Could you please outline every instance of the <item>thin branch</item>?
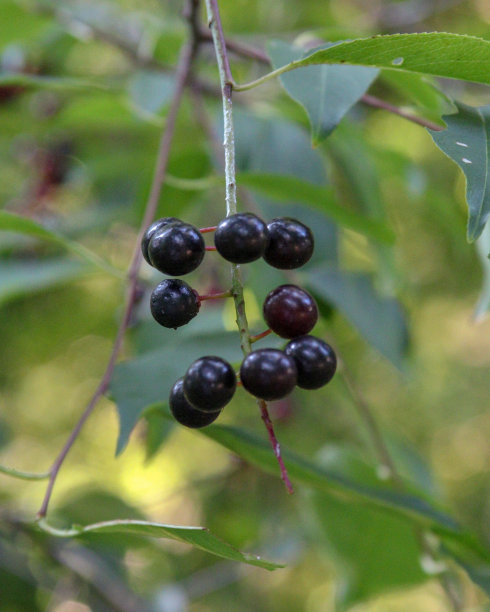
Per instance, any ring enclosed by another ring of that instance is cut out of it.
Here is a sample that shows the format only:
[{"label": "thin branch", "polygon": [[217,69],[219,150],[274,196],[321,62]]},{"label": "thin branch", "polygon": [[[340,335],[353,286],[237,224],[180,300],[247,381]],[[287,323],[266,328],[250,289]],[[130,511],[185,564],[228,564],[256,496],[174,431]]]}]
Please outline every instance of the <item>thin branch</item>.
[{"label": "thin branch", "polygon": [[380,476],[400,486],[402,482],[392,458],[379,428],[375,417],[368,404],[355,385],[352,376],[348,370],[344,360],[342,360],[342,366],[339,372],[352,398],[355,407],[366,428],[370,438],[380,466]]},{"label": "thin branch", "polygon": [[41,518],[46,515],[55,482],[59,471],[67,455],[78,436],[86,421],[103,395],[108,389],[117,359],[122,348],[126,330],[130,323],[134,307],[139,293],[138,274],[142,258],[140,242],[146,228],[155,216],[161,190],[165,177],[171,144],[175,129],[177,116],[187,79],[190,71],[193,58],[193,52],[192,45],[188,44],[182,48],[177,69],[175,89],[166,122],[166,126],[162,134],[150,193],[129,268],[128,277],[128,286],[123,317],[119,326],[106,369],[102,378],[90,401],[53,464],[50,471],[50,477],[43,501],[37,516]]},{"label": "thin branch", "polygon": [[[225,37],[226,49],[240,56],[254,60],[264,64],[270,64],[270,59],[264,51],[256,47],[227,38]],[[213,42],[212,33],[208,31],[204,30],[200,30],[200,37],[205,42]]]},{"label": "thin branch", "polygon": [[434,123],[429,120],[418,117],[401,109],[398,107],[376,97],[366,94],[360,99],[364,104],[390,112],[410,121],[428,129],[436,131],[441,131],[446,129]]},{"label": "thin branch", "polygon": [[[227,216],[237,213],[235,165],[235,150],[232,105],[232,98],[233,80],[230,68],[226,44],[223,32],[217,0],[206,0],[208,18],[216,54],[222,92],[224,125],[224,147],[226,191],[226,204]],[[231,265],[232,273],[232,290],[235,304],[236,320],[239,331],[241,347],[244,355],[248,355],[251,351],[251,340],[246,313],[241,276],[239,265]],[[292,486],[282,459],[279,444],[275,436],[272,423],[268,414],[266,401],[257,400],[262,417],[266,426],[271,444],[280,467],[281,476],[289,493],[293,492]]]}]

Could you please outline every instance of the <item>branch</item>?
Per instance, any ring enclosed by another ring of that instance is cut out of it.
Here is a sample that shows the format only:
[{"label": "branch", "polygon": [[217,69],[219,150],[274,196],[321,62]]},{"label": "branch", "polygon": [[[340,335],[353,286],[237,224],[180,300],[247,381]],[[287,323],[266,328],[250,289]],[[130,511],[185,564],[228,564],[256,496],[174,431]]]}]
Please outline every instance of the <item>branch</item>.
[{"label": "branch", "polygon": [[[233,78],[231,73],[227,51],[227,47],[223,32],[217,0],[206,0],[208,18],[216,54],[222,92],[224,127],[224,147],[226,191],[226,206],[227,216],[237,213],[236,190],[234,130],[233,126],[232,103]],[[245,356],[251,352],[251,340],[246,313],[241,276],[239,265],[231,265],[232,273],[232,290],[235,304],[236,320],[239,331],[241,348]],[[282,459],[279,444],[276,438],[268,412],[266,402],[262,400],[256,400],[266,426],[271,444],[280,467],[281,477],[289,493],[293,492],[292,486]]]},{"label": "branch", "polygon": [[117,333],[105,372],[89,403],[85,409],[51,468],[49,481],[41,507],[37,514],[38,518],[45,517],[58,473],[68,453],[73,445],[85,423],[101,398],[108,389],[117,359],[121,350],[126,330],[129,325],[139,292],[138,274],[142,258],[140,243],[145,230],[155,215],[163,182],[165,177],[172,139],[174,134],[177,116],[187,79],[191,68],[193,57],[193,46],[189,44],[182,48],[177,69],[175,89],[166,122],[166,126],[162,134],[150,193],[129,268],[128,277],[128,286],[123,317],[118,329]]},{"label": "branch", "polygon": [[421,126],[436,131],[441,131],[446,129],[434,123],[429,120],[422,118],[420,118],[405,111],[396,106],[376,97],[366,94],[360,99],[364,104],[390,112]]}]

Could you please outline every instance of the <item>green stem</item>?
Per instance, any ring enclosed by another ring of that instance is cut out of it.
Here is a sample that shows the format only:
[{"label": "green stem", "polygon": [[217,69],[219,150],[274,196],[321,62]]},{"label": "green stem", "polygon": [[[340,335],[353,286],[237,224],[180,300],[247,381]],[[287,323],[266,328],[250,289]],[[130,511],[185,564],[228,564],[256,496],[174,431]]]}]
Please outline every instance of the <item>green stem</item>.
[{"label": "green stem", "polygon": [[48,479],[50,476],[50,472],[37,473],[27,472],[22,471],[12,468],[0,465],[0,473],[19,479],[33,481]]},{"label": "green stem", "polygon": [[[216,54],[222,92],[224,130],[225,186],[226,212],[227,216],[237,213],[236,186],[235,153],[234,130],[232,108],[232,86],[233,81],[226,50],[219,12],[216,0],[206,0],[206,6]],[[232,282],[232,292],[235,304],[236,320],[240,336],[240,342],[243,353],[247,355],[251,352],[250,333],[246,313],[240,269],[238,265],[232,264],[231,268]]]},{"label": "green stem", "polygon": [[[217,59],[222,93],[224,124],[224,141],[226,204],[227,216],[237,213],[236,188],[235,152],[232,104],[233,80],[230,68],[217,0],[206,0],[206,7]],[[242,352],[246,357],[251,351],[251,338],[246,313],[240,267],[232,263],[231,269],[232,277],[232,292],[234,300],[236,315],[236,322],[238,327]],[[268,413],[266,401],[258,399],[257,404],[268,433],[269,439],[280,468],[281,477],[289,493],[293,493],[293,489],[281,455],[280,446],[275,435],[272,423]]]},{"label": "green stem", "polygon": [[245,84],[239,84],[233,83],[233,90],[238,92],[242,91],[246,91],[252,89],[265,83],[279,76],[284,73],[292,70],[302,66],[299,59],[288,64],[270,72],[257,79]]}]

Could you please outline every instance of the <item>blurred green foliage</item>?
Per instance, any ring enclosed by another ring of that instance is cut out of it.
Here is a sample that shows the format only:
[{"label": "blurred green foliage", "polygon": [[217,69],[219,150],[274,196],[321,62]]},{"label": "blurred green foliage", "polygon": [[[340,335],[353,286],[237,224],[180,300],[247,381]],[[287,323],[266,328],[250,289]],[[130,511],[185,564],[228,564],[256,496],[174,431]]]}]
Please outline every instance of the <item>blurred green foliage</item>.
[{"label": "blurred green foliage", "polygon": [[[357,102],[372,79],[350,86],[337,65],[292,71],[285,80],[271,83],[234,97],[240,209],[253,209],[267,219],[280,215],[298,216],[315,230],[316,253],[305,268],[286,275],[258,261],[244,268],[246,308],[253,333],[262,332],[261,302],[270,289],[285,281],[307,286],[316,296],[322,316],[314,332],[335,346],[343,365],[330,385],[313,393],[299,390],[269,407],[297,493],[286,494],[255,403],[240,389],[216,426],[198,433],[173,426],[166,405],[168,390],[195,357],[214,352],[238,365],[241,360],[232,304],[204,304],[198,317],[177,332],[162,329],[149,317],[148,296],[160,276],[145,265],[141,271],[143,289],[110,390],[86,425],[57,479],[48,522],[61,530],[121,518],[173,526],[205,526],[210,532],[176,530],[177,536],[198,546],[161,538],[162,526],[115,534],[106,526],[64,540],[40,531],[33,522],[47,483],[19,480],[0,472],[0,607],[2,612],[111,610],[168,612],[236,610],[330,612],[351,607],[367,612],[452,611],[443,583],[461,610],[484,611],[490,563],[490,419],[488,411],[490,354],[488,224],[477,244],[466,243],[467,198],[475,221],[471,238],[483,227],[488,208],[487,108],[488,90],[478,84],[381,69],[368,93],[442,127],[446,114],[450,128],[481,147],[474,166],[460,161],[449,131],[433,133],[394,114]],[[146,0],[78,1],[0,0],[0,302],[0,465],[31,472],[48,470],[103,375],[124,304],[124,278],[148,195],[159,139],[174,86],[173,71],[187,32],[181,2]],[[380,34],[444,31],[489,38],[490,10],[483,0],[444,3],[372,0],[255,2],[239,0],[221,5],[225,35],[262,50],[271,41],[289,57],[295,48]],[[221,108],[212,46],[204,43],[194,72],[208,85],[198,105],[186,94],[181,109],[158,214],[175,215],[201,226],[215,225],[225,214],[220,159]],[[201,292],[226,289],[230,268],[210,252],[187,281]],[[403,491],[387,480],[366,424],[366,407],[377,423],[400,475]],[[252,81],[270,68],[232,53],[232,71],[237,82]],[[229,546],[287,566],[274,572],[210,555],[239,559]],[[349,97],[312,97],[309,83],[318,73],[333,81]],[[468,175],[467,195],[463,174],[432,140]],[[270,336],[260,346],[282,346]]]}]

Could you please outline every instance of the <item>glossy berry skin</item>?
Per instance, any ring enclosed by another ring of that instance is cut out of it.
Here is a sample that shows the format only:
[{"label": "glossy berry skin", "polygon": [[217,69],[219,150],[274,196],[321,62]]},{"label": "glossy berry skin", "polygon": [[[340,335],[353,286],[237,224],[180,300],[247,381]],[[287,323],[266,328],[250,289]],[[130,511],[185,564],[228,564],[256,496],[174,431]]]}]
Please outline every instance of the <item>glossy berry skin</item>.
[{"label": "glossy berry skin", "polygon": [[318,309],[314,298],[306,291],[295,285],[287,284],[278,287],[270,292],[265,299],[263,307],[263,312],[265,320],[272,331],[284,338],[290,339],[307,334],[314,326],[318,319]]},{"label": "glossy berry skin", "polygon": [[221,409],[214,412],[204,412],[195,408],[189,403],[184,394],[183,385],[184,379],[182,376],[172,387],[169,398],[169,404],[170,410],[175,419],[181,424],[190,428],[201,428],[207,426],[217,419],[221,412]]},{"label": "glossy berry skin", "polygon": [[320,339],[310,335],[305,335],[291,340],[285,347],[284,352],[288,355],[293,358],[296,364],[298,373],[298,380],[297,385],[304,389],[317,389],[325,385],[331,380],[335,373],[337,365],[337,360],[336,355],[331,346]]},{"label": "glossy berry skin", "polygon": [[149,242],[148,249],[148,254],[151,264],[160,271],[171,276],[180,276],[191,272],[199,266],[205,254],[205,245],[203,237],[197,228],[189,224],[181,222],[170,223],[155,231]]},{"label": "glossy berry skin", "polygon": [[262,256],[269,241],[269,236],[267,225],[258,217],[251,213],[239,213],[230,216],[222,220],[215,231],[214,241],[218,252],[225,259],[233,263],[239,264],[251,262],[258,259]]},{"label": "glossy berry skin", "polygon": [[165,217],[157,220],[150,225],[145,232],[142,239],[141,244],[141,248],[144,259],[146,260],[148,264],[152,265],[149,257],[148,250],[149,244],[151,239],[155,233],[157,231],[164,227],[164,226],[174,222],[180,223],[181,221],[174,217]]},{"label": "glossy berry skin", "polygon": [[312,232],[307,226],[295,219],[286,217],[274,219],[268,224],[269,238],[269,242],[263,256],[266,262],[273,267],[280,269],[294,269],[300,267],[309,261],[312,255],[314,248],[314,238]]},{"label": "glossy berry skin", "polygon": [[192,406],[199,410],[206,412],[214,412],[225,406],[232,398],[236,389],[236,375],[230,364],[226,361],[219,357],[213,356],[206,356],[197,360],[190,366],[185,375],[184,380],[184,392],[185,396]]},{"label": "glossy berry skin", "polygon": [[269,401],[284,398],[293,390],[297,382],[297,369],[294,359],[278,349],[259,349],[246,356],[242,363],[240,370],[240,379],[244,388],[255,397]]},{"label": "glossy berry skin", "polygon": [[179,279],[166,279],[155,287],[151,295],[150,302],[150,307],[152,315],[159,324],[165,327],[175,329],[186,324],[197,315],[200,308],[200,302],[198,294],[186,283]]}]

